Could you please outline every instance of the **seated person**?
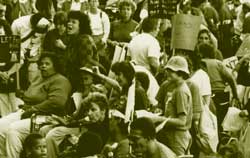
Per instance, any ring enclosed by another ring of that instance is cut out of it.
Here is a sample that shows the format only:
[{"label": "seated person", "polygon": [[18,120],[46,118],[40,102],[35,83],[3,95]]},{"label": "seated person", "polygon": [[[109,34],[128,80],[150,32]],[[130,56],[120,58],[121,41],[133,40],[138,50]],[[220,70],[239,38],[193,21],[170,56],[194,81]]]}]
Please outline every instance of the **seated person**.
[{"label": "seated person", "polygon": [[39,134],[29,134],[25,139],[23,145],[23,150],[20,155],[20,158],[47,158],[47,151],[46,140]]},{"label": "seated person", "polygon": [[57,60],[58,60],[56,56],[52,54],[44,53],[40,58],[39,63],[39,67],[43,78],[35,84],[31,84],[29,88],[23,93],[22,97],[24,104],[21,109],[14,113],[12,113],[0,119],[0,133],[1,137],[0,142],[0,157],[5,157],[7,152],[7,157],[13,158],[18,157],[22,148],[22,143],[26,135],[28,135],[30,131],[30,118],[32,114],[37,113],[44,115],[48,115],[52,114],[56,115],[63,116],[65,112],[65,105],[68,99],[71,94],[71,87],[70,83],[67,78],[66,78],[60,74],[60,66]]},{"label": "seated person", "polygon": [[[107,140],[109,135],[108,114],[108,105],[107,98],[104,94],[97,92],[93,92],[88,95],[88,96],[84,98],[79,109],[77,113],[67,121],[65,122],[61,122],[63,125],[54,128],[47,133],[46,137],[48,148],[48,158],[52,158],[57,157],[60,151],[59,145],[61,144],[67,135],[73,135],[77,137],[78,137],[83,133],[87,131],[90,131],[100,135],[100,136],[105,144]],[[41,130],[46,130],[42,128]],[[63,150],[65,149],[60,149]]]},{"label": "seated person", "polygon": [[125,115],[123,114],[119,111],[115,109],[111,109],[109,112],[109,117],[110,135],[109,140],[107,144],[105,146],[102,153],[103,153],[104,156],[107,156],[112,154],[115,158],[125,157],[129,155],[130,153],[130,149],[129,142],[127,138],[128,134],[128,124],[124,122],[125,120]]}]

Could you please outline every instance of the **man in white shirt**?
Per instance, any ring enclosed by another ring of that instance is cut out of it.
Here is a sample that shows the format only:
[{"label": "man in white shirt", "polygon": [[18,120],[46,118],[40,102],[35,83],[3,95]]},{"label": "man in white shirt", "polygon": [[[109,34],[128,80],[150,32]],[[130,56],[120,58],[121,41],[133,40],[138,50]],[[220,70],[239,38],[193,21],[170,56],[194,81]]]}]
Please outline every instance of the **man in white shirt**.
[{"label": "man in white shirt", "polygon": [[159,43],[155,37],[156,37],[159,31],[160,25],[160,20],[152,18],[145,18],[142,23],[142,31],[144,32],[134,37],[131,41],[128,46],[128,53],[129,59],[134,60],[135,64],[143,66],[153,73],[154,74],[156,73],[160,63],[159,64],[160,55],[161,55],[160,51],[160,47]]}]

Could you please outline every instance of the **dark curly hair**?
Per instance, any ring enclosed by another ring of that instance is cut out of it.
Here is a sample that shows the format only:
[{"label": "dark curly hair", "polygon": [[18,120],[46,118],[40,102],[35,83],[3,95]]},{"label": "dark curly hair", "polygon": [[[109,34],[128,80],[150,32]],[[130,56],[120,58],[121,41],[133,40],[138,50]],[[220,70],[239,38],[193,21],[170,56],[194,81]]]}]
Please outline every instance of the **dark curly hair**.
[{"label": "dark curly hair", "polygon": [[68,19],[75,19],[79,21],[80,34],[86,34],[91,35],[92,33],[90,25],[90,20],[88,16],[88,15],[85,14],[79,11],[70,11],[68,15]]},{"label": "dark curly hair", "polygon": [[62,73],[62,63],[61,63],[59,58],[55,53],[51,52],[43,52],[40,57],[38,63],[39,66],[41,64],[41,60],[47,57],[50,58],[53,64],[54,68],[57,73]]}]

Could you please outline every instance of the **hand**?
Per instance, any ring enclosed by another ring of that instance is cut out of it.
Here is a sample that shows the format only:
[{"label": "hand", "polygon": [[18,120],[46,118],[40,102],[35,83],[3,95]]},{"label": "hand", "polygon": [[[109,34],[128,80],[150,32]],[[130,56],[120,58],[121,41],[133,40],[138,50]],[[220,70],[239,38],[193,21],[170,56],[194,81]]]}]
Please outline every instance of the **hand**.
[{"label": "hand", "polygon": [[234,107],[241,109],[241,104],[239,99],[237,98],[233,98],[231,102],[231,106]]},{"label": "hand", "polygon": [[57,39],[55,42],[55,46],[62,49],[66,49],[66,46],[61,39]]},{"label": "hand", "polygon": [[3,81],[7,83],[8,79],[9,81],[9,76],[7,72],[1,72],[0,70],[0,77]]},{"label": "hand", "polygon": [[248,115],[249,115],[247,110],[242,110],[239,115],[241,117],[248,117]]},{"label": "hand", "polygon": [[101,74],[101,73],[98,66],[94,66],[92,67],[93,73],[94,73],[98,75]]},{"label": "hand", "polygon": [[21,116],[21,120],[22,119],[30,118],[32,115],[33,114],[36,112],[36,109],[31,107],[32,108],[30,108],[26,110],[25,111]]},{"label": "hand", "polygon": [[31,107],[30,105],[23,104],[25,105],[19,105],[18,107],[23,110],[26,111],[32,108]]}]

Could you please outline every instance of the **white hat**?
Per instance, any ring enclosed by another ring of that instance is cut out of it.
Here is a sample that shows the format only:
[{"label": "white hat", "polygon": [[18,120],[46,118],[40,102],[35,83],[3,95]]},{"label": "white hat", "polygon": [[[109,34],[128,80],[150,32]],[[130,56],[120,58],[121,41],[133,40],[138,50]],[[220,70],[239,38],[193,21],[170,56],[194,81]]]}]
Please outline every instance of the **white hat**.
[{"label": "white hat", "polygon": [[187,61],[184,57],[178,56],[173,56],[175,57],[171,57],[169,61],[168,60],[166,67],[165,65],[165,69],[171,69],[171,70],[176,72],[179,71],[185,72],[186,74],[190,74],[188,67],[188,65]]}]

